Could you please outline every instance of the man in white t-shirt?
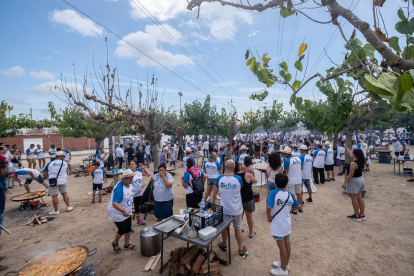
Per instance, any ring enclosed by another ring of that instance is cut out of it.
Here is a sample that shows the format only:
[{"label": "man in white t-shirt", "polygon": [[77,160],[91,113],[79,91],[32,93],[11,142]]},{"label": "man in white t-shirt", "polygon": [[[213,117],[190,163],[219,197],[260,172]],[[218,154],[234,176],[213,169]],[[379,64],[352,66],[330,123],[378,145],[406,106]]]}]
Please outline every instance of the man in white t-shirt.
[{"label": "man in white t-shirt", "polygon": [[317,150],[313,153],[313,157],[314,161],[313,164],[313,168],[314,184],[319,184],[319,180],[318,176],[319,174],[321,183],[320,181],[321,186],[323,186],[325,182],[324,164],[326,156],[326,153],[322,150],[322,146],[321,144],[317,144]]},{"label": "man in white t-shirt", "polygon": [[325,145],[325,149],[324,151],[326,155],[325,161],[324,162],[326,174],[326,179],[324,180],[328,182],[332,181],[330,180],[335,181],[334,174],[334,152],[330,147],[330,142],[326,142]]},{"label": "man in white t-shirt", "polygon": [[[287,185],[287,190],[293,194],[296,194],[297,198],[298,198],[299,202],[302,202],[302,187],[301,166],[301,162],[300,158],[292,156],[292,150],[288,147],[284,147],[286,148],[282,151],[285,157],[284,164],[284,174],[288,175],[289,181]],[[292,211],[293,214],[297,214],[297,211]],[[299,211],[300,212],[304,211],[301,208]]]},{"label": "man in white t-shirt", "polygon": [[125,155],[124,153],[123,144],[120,144],[119,147],[116,148],[116,157],[118,161],[119,167],[119,169],[122,169],[124,159]]},{"label": "man in white t-shirt", "polygon": [[[52,201],[54,210],[51,212],[49,212],[49,215],[59,215],[58,203],[59,205],[58,194],[61,192],[63,199],[67,206],[67,211],[69,212],[73,210],[73,208],[70,204],[69,196],[67,192],[68,188],[68,184],[67,175],[68,166],[64,159],[66,152],[60,151],[56,153],[55,160],[48,163],[44,169],[43,173],[44,177],[49,179],[49,183],[48,194],[52,197]],[[51,179],[56,179],[56,185],[51,187],[50,183]]]},{"label": "man in white t-shirt", "polygon": [[105,159],[106,155],[104,148],[100,148],[100,150],[99,152],[96,156],[96,161],[99,162],[100,162],[100,168],[104,168]]},{"label": "man in white t-shirt", "polygon": [[338,176],[342,176],[344,173],[345,155],[345,149],[343,146],[344,141],[338,141],[337,152],[337,157],[339,172]]},{"label": "man in white t-shirt", "polygon": [[34,144],[31,144],[29,148],[26,151],[29,168],[31,168],[35,169],[36,167],[35,151],[36,149]]},{"label": "man in white t-shirt", "polygon": [[[225,173],[217,178],[217,182],[213,188],[213,196],[212,201],[215,202],[218,191],[221,195],[220,205],[223,206],[223,214],[233,217],[233,226],[235,230],[235,234],[238,245],[240,257],[250,253],[247,252],[247,247],[243,245],[242,226],[242,217],[243,211],[242,200],[240,191],[243,185],[242,179],[239,175],[234,175],[235,163],[233,160],[227,160],[225,164]],[[219,247],[224,251],[227,251],[228,232],[225,229],[222,233],[222,237],[223,241],[219,243]]]},{"label": "man in white t-shirt", "polygon": [[45,166],[45,156],[44,151],[40,144],[39,145],[38,143],[37,148],[35,151],[35,155],[37,156],[37,160],[39,161],[39,169],[43,169]]},{"label": "man in white t-shirt", "polygon": [[191,156],[191,148],[187,147],[186,149],[185,147],[185,157],[184,155],[182,163],[184,167],[184,171],[187,171],[188,167],[187,169],[187,160],[188,158],[192,158],[193,159],[195,164],[196,164],[196,163],[195,159]]},{"label": "man in white t-shirt", "polygon": [[50,161],[54,161],[55,159],[56,154],[57,150],[55,146],[56,145],[51,145],[51,147],[48,151],[50,157]]},{"label": "man in white t-shirt", "polygon": [[48,187],[48,185],[44,180],[40,174],[41,173],[37,170],[28,168],[26,169],[20,169],[15,171],[14,173],[16,177],[16,178],[20,183],[20,179],[26,179],[24,185],[25,188],[28,193],[30,193],[30,189],[29,184],[31,184],[33,180],[35,180],[41,184],[45,186],[46,190]]},{"label": "man in white t-shirt", "polygon": [[245,152],[247,152],[247,148],[243,145],[240,149],[241,153],[237,156],[235,161],[237,161],[243,165],[244,165],[244,161],[245,157],[250,156]]},{"label": "man in white t-shirt", "polygon": [[303,207],[301,205],[296,199],[293,194],[286,190],[286,187],[289,181],[287,176],[283,174],[278,174],[275,178],[277,189],[271,191],[266,205],[267,221],[271,224],[270,231],[273,238],[277,243],[280,253],[280,262],[273,262],[273,265],[277,268],[270,271],[272,275],[288,275],[288,270],[290,270],[289,259],[291,251],[290,241],[291,231],[291,218],[290,211],[292,211]]},{"label": "man in white t-shirt", "polygon": [[[311,175],[313,167],[313,159],[308,153],[308,149],[306,145],[302,145],[301,147],[300,145],[300,150],[301,156],[299,157],[301,161],[301,171],[302,185],[304,185],[307,189],[308,194],[309,198],[305,200],[307,201],[307,202],[312,204],[313,202],[312,196],[311,179]],[[303,189],[302,191],[302,197],[303,195]]]}]

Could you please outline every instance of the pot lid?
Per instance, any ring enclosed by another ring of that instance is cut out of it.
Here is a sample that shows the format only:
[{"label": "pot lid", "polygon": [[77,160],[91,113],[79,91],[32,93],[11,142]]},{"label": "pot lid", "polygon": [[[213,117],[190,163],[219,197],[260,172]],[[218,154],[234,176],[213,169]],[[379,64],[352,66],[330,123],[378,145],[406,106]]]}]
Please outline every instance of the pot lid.
[{"label": "pot lid", "polygon": [[140,232],[140,236],[145,237],[150,237],[155,236],[159,234],[160,234],[160,232],[156,230],[151,227],[147,228],[146,228]]}]

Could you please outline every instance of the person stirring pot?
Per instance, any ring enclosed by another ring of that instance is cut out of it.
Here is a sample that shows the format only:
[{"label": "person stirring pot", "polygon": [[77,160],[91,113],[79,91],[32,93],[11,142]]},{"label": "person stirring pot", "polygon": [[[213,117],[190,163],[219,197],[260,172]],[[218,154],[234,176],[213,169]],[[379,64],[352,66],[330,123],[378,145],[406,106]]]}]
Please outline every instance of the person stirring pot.
[{"label": "person stirring pot", "polygon": [[142,163],[138,163],[139,167],[141,168],[137,169],[137,164],[134,160],[130,160],[129,163],[129,167],[132,171],[136,173],[134,176],[132,184],[133,188],[133,199],[135,211],[135,215],[137,219],[137,221],[136,225],[145,226],[146,224],[145,222],[141,221],[140,216],[141,202],[143,193],[142,190],[142,177],[145,176],[151,176],[151,175]]}]

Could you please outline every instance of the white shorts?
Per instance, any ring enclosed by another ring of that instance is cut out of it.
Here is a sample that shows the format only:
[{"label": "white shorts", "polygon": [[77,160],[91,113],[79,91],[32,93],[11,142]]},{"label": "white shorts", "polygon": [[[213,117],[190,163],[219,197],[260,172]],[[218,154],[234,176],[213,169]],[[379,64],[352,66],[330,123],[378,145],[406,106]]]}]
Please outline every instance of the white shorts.
[{"label": "white shorts", "polygon": [[296,194],[300,194],[302,191],[302,183],[298,184],[296,184],[290,185],[289,184],[286,186],[286,190],[290,192],[294,195]]}]

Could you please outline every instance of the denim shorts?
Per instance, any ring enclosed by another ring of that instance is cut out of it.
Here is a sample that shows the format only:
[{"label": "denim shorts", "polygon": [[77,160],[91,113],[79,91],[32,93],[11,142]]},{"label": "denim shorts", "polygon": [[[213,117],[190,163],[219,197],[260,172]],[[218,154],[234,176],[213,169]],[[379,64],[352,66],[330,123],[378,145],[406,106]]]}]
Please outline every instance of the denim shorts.
[{"label": "denim shorts", "polygon": [[212,179],[210,178],[207,179],[207,185],[209,186],[218,184],[217,183],[217,178]]},{"label": "denim shorts", "polygon": [[310,179],[302,179],[302,183],[306,188],[310,188]]},{"label": "denim shorts", "polygon": [[[44,180],[40,174],[38,177],[38,178],[37,182],[42,183],[44,182]],[[26,179],[25,183],[23,184],[31,184],[33,180],[34,179]]]},{"label": "denim shorts", "polygon": [[[0,214],[0,225],[4,226],[3,225],[3,214]],[[4,229],[0,228],[0,232],[3,232],[3,230]]]},{"label": "denim shorts", "polygon": [[339,166],[344,165],[345,164],[345,160],[337,160],[338,167]]},{"label": "denim shorts", "polygon": [[268,181],[267,186],[267,190],[270,191],[277,189],[277,187],[275,183],[276,182]]},{"label": "denim shorts", "polygon": [[287,237],[288,238],[290,238],[291,234],[288,235],[283,237],[275,236],[273,236],[273,239],[276,240],[282,240]]}]

